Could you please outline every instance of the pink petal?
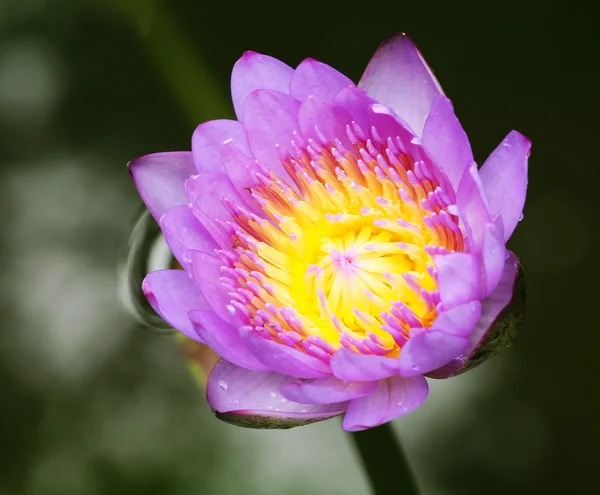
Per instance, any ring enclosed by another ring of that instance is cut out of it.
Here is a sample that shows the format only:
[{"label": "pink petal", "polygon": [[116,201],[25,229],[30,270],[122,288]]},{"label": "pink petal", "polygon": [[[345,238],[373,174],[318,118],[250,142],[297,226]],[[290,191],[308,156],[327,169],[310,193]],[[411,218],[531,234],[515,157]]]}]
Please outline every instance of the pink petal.
[{"label": "pink petal", "polygon": [[299,121],[303,136],[308,140],[310,138],[322,144],[319,135],[323,136],[329,143],[334,143],[338,138],[347,149],[352,149],[352,144],[347,135],[346,128],[353,120],[351,116],[340,106],[331,103],[321,98],[312,96],[303,102],[300,108],[299,115]]},{"label": "pink petal", "polygon": [[438,283],[440,294],[440,298],[444,309],[450,309],[456,306],[471,302],[479,298],[481,287],[480,280],[481,276],[480,265],[476,257],[467,253],[452,253],[444,255],[438,255],[434,257],[434,261],[435,267],[438,273]]},{"label": "pink petal", "polygon": [[161,219],[160,226],[171,251],[179,263],[185,267],[188,265],[184,255],[185,251],[192,249],[208,252],[212,252],[218,247],[214,240],[193,214],[191,210],[188,206],[177,206],[166,213]]},{"label": "pink petal", "polygon": [[504,308],[511,302],[514,292],[514,285],[518,270],[518,264],[516,256],[511,252],[507,250],[508,256],[505,261],[504,270],[500,281],[492,293],[486,299],[482,301],[481,311],[481,315],[475,327],[469,336],[470,344],[460,357],[451,361],[450,363],[436,370],[428,375],[433,378],[446,378],[451,376],[468,363],[469,359]]},{"label": "pink petal", "polygon": [[247,136],[253,156],[267,168],[274,171],[282,178],[286,178],[287,174],[282,164],[277,148],[279,146],[288,152],[292,151],[291,142],[301,140],[301,135],[298,117],[300,102],[289,95],[275,91],[265,90],[257,90],[249,95],[244,106],[244,124]]},{"label": "pink petal", "polygon": [[418,408],[426,400],[428,393],[428,385],[426,380],[422,375],[409,378],[404,378],[397,375],[387,379],[379,381],[377,390],[371,394],[364,397],[352,400],[349,404],[343,420],[343,428],[347,431],[359,431],[377,426],[395,419]]},{"label": "pink petal", "polygon": [[524,136],[516,131],[511,131],[498,147],[491,154],[482,167],[480,173],[481,180],[489,201],[491,218],[493,222],[501,216],[504,224],[504,239],[508,240],[522,216],[522,212],[525,201],[527,184],[528,158],[530,154],[531,142]]},{"label": "pink petal", "polygon": [[157,221],[170,209],[178,205],[187,204],[187,200],[184,190],[184,183],[186,179],[196,172],[191,152],[167,152],[147,155],[133,160],[129,163],[129,170],[142,199],[150,212]]},{"label": "pink petal", "polygon": [[422,140],[425,147],[431,156],[446,174],[456,192],[462,176],[466,168],[474,160],[469,140],[454,112],[452,104],[447,97],[440,95],[435,98],[433,105],[425,123]]},{"label": "pink petal", "polygon": [[302,102],[310,96],[316,96],[329,101],[332,101],[336,94],[344,88],[348,86],[354,86],[354,82],[335,69],[325,64],[310,58],[307,58],[299,64],[292,77],[290,87],[290,94]]},{"label": "pink petal", "polygon": [[332,376],[329,376],[308,381],[293,381],[283,386],[280,391],[283,396],[292,401],[304,404],[327,404],[337,402],[342,402],[362,397],[371,393],[377,388],[377,382],[352,382],[342,381]]},{"label": "pink petal", "polygon": [[371,355],[365,355],[343,348],[337,351],[332,357],[330,362],[333,373],[338,379],[348,381],[371,381],[389,377],[399,372],[399,363],[397,359],[387,357]]},{"label": "pink petal", "polygon": [[426,330],[422,332],[412,336],[402,348],[400,354],[400,374],[405,377],[409,377],[424,374],[445,365],[453,359],[459,357],[464,350],[469,346],[469,339],[440,331],[430,330]]},{"label": "pink petal", "polygon": [[229,290],[221,283],[220,279],[223,275],[221,269],[223,263],[221,259],[217,257],[201,251],[187,251],[185,255],[189,260],[191,267],[191,275],[196,285],[208,303],[209,308],[195,308],[198,309],[211,309],[219,316],[229,323],[234,323],[231,312],[228,308],[231,298],[228,294]]},{"label": "pink petal", "polygon": [[142,284],[144,294],[155,311],[170,325],[192,339],[201,341],[195,331],[192,323],[188,317],[188,311],[206,309],[209,305],[184,270],[163,270],[150,273],[146,276]]},{"label": "pink petal", "polygon": [[192,206],[192,211],[204,227],[220,246],[225,249],[231,248],[231,240],[224,223],[233,221],[231,214],[222,201],[227,199],[239,205],[244,203],[227,175],[216,173],[206,173],[190,177],[185,184],[186,194]]},{"label": "pink petal", "polygon": [[402,119],[408,123],[419,137],[422,133],[424,124],[435,97],[443,93],[436,79],[411,40],[405,34],[397,34],[387,39],[379,48],[369,63],[358,85],[370,96],[393,109]]},{"label": "pink petal", "polygon": [[485,288],[482,297],[486,297],[495,289],[501,278],[504,270],[505,258],[506,250],[504,238],[504,229],[501,216],[495,223],[491,223],[486,226],[485,230],[482,253],[482,260],[485,273]]},{"label": "pink petal", "polygon": [[258,89],[266,89],[275,90],[284,93],[289,94],[290,90],[290,83],[294,70],[286,64],[272,57],[251,51],[246,51],[233,67],[231,78],[231,91],[234,109],[237,117],[241,122],[243,119],[243,114],[244,104],[249,94]]},{"label": "pink petal", "polygon": [[295,379],[278,373],[270,373],[244,369],[221,359],[214,367],[208,379],[207,388],[207,399],[216,416],[227,422],[251,428],[289,428],[327,419],[337,416],[345,411],[347,403],[326,404],[322,405],[305,405],[287,400],[279,392],[280,388]]},{"label": "pink petal", "polygon": [[249,348],[260,361],[271,370],[298,378],[318,378],[332,374],[329,364],[320,359],[286,345],[278,343],[260,336],[253,331],[247,331],[244,337]]},{"label": "pink petal", "polygon": [[480,301],[474,301],[469,303],[453,307],[453,308],[439,313],[436,318],[431,328],[432,330],[436,330],[462,337],[468,336],[473,330],[481,314],[481,305]]},{"label": "pink petal", "polygon": [[240,122],[231,120],[214,120],[200,124],[195,130],[192,137],[192,151],[196,168],[198,173],[211,172],[215,172],[220,173],[224,172],[223,163],[220,152],[221,147],[224,143],[229,142],[233,143],[236,147],[246,153],[250,153],[244,128]]},{"label": "pink petal", "polygon": [[370,125],[369,123],[368,112],[372,105],[378,103],[377,101],[370,97],[360,88],[353,86],[342,89],[333,99],[333,103],[340,106],[350,114],[353,119],[365,133],[368,133]]},{"label": "pink petal", "polygon": [[486,225],[491,222],[486,194],[480,179],[476,163],[472,162],[464,172],[460,182],[456,197],[456,203],[459,210],[460,214],[467,223],[471,234],[472,248],[472,252],[479,253],[482,248]]},{"label": "pink petal", "polygon": [[211,310],[202,310],[200,311],[189,311],[188,316],[193,325],[196,332],[203,342],[211,348],[224,359],[240,367],[261,371],[269,371],[250,351],[247,347],[240,334],[239,330],[222,319]]}]

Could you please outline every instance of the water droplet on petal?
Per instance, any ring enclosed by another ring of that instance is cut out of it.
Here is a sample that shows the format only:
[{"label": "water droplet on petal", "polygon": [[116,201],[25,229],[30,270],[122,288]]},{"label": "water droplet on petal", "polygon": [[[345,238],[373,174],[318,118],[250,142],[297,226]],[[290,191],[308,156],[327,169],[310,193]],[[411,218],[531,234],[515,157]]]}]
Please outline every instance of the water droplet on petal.
[{"label": "water droplet on petal", "polygon": [[233,400],[233,404],[235,405],[239,405],[240,403],[240,401],[238,400]]},{"label": "water droplet on petal", "polygon": [[228,385],[225,381],[221,380],[218,383],[219,387],[223,390],[226,391],[228,389]]},{"label": "water droplet on petal", "polygon": [[400,400],[397,404],[398,406],[402,406],[403,404],[402,400],[401,402]]},{"label": "water droplet on petal", "polygon": [[274,392],[272,392],[269,394],[271,398],[274,398],[278,395]]},{"label": "water droplet on petal", "polygon": [[273,410],[273,407],[272,406],[268,406],[267,409],[269,410]]},{"label": "water droplet on petal", "polygon": [[420,370],[420,366],[416,365],[413,365],[412,368],[413,371],[418,371]]},{"label": "water droplet on petal", "polygon": [[524,216],[524,215],[525,214],[521,213],[518,220],[519,222],[523,220]]},{"label": "water droplet on petal", "polygon": [[281,398],[281,403],[287,403],[288,402],[287,399],[283,398],[282,400]]},{"label": "water droplet on petal", "polygon": [[276,412],[280,412],[280,409],[279,408],[275,408],[274,411]]}]

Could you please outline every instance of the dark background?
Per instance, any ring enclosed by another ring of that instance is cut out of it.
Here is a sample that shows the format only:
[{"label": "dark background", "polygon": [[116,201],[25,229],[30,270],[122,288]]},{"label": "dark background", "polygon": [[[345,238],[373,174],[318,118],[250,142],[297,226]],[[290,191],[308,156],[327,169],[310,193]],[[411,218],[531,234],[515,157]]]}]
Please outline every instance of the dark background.
[{"label": "dark background", "polygon": [[212,417],[201,392],[190,377],[171,339],[141,328],[125,305],[117,271],[140,203],[125,166],[130,158],[156,151],[189,149],[193,127],[204,120],[232,116],[228,87],[230,67],[247,48],[268,53],[296,66],[307,55],[331,64],[356,81],[380,42],[389,34],[402,30],[412,35],[454,104],[480,163],[510,129],[517,128],[533,141],[528,199],[524,218],[509,244],[522,260],[528,285],[528,315],[519,340],[509,351],[462,377],[433,383],[430,399],[421,409],[395,423],[426,495],[476,494],[586,493],[596,485],[600,432],[599,363],[597,180],[599,176],[598,22],[593,1],[576,0],[555,5],[542,1],[465,2],[257,3],[168,0],[111,1],[1,0],[0,5],[0,209],[2,213],[0,289],[0,495],[133,495],[369,493],[350,444],[336,420],[287,432],[250,431],[223,424]]}]

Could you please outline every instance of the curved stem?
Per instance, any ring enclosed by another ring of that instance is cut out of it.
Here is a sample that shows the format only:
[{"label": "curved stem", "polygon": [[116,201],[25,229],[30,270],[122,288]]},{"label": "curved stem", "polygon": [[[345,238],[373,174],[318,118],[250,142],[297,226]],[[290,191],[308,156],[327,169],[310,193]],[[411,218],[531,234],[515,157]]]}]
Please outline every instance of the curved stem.
[{"label": "curved stem", "polygon": [[393,487],[393,493],[405,495],[418,495],[419,491],[414,477],[408,462],[389,422],[380,426],[363,431],[350,433],[360,457],[366,474],[369,480],[374,495],[390,494]]}]

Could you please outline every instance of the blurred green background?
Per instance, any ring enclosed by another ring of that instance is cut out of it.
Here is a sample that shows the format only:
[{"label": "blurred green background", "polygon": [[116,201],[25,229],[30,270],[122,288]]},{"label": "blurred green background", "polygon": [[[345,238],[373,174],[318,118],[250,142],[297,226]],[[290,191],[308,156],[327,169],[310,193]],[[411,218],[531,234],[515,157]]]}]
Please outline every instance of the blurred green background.
[{"label": "blurred green background", "polygon": [[542,1],[349,3],[305,2],[274,3],[130,0],[0,0],[0,206],[2,213],[1,245],[0,422],[0,495],[14,495],[365,494],[369,493],[350,443],[336,420],[286,432],[249,431],[214,420],[170,339],[141,328],[124,304],[116,270],[140,203],[125,166],[130,158],[156,151],[189,149],[193,127],[204,120],[232,116],[228,87],[230,67],[247,48],[271,54],[294,66],[308,55],[333,65],[356,81],[377,46],[391,32],[406,31],[414,38],[455,105],[480,163],[510,129],[517,128],[533,140],[529,195],[524,218],[509,244],[524,264],[528,287],[528,311],[525,328],[514,347],[467,375],[432,383],[430,398],[421,409],[395,422],[425,495],[476,494],[589,493],[596,481],[600,437],[598,275],[599,227],[593,201],[598,196],[598,21],[592,1],[574,0],[556,7]]}]

